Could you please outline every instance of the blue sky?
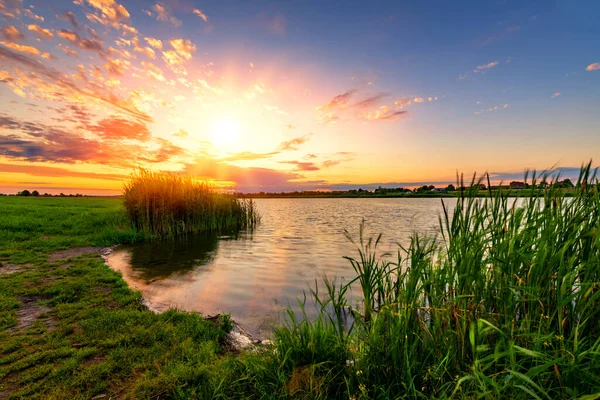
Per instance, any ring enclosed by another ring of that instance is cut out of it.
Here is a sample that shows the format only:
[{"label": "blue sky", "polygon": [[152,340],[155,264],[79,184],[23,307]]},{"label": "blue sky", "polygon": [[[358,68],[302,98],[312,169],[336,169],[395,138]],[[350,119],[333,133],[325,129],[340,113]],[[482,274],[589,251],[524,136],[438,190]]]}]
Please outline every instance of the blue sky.
[{"label": "blue sky", "polygon": [[[35,183],[51,190],[82,189],[110,192],[119,190],[121,179],[137,166],[194,174],[235,190],[278,190],[319,189],[388,182],[451,182],[457,171],[518,173],[527,168],[576,167],[600,154],[600,26],[595,20],[600,13],[599,1],[485,1],[457,3],[444,1],[383,2],[261,1],[246,2],[181,0],[150,1],[78,0],[42,1],[0,0],[0,92],[6,101],[0,106],[0,169],[4,174],[0,187],[8,191]],[[94,174],[91,182],[76,174]]]}]

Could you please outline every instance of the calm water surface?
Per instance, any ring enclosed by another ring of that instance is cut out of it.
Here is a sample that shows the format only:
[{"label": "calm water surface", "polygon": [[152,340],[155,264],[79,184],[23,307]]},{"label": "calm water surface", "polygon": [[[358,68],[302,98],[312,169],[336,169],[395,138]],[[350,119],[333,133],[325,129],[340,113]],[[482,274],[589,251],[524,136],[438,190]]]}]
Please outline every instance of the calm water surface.
[{"label": "calm water surface", "polygon": [[[296,307],[296,299],[325,274],[329,277],[352,279],[355,275],[350,263],[342,256],[356,256],[356,248],[343,235],[344,228],[357,238],[360,222],[365,218],[367,233],[373,236],[383,232],[380,250],[396,252],[397,243],[407,244],[413,232],[438,232],[438,217],[442,211],[440,199],[405,199],[257,199],[256,203],[262,218],[261,223],[254,232],[243,232],[235,237],[198,237],[184,241],[118,247],[108,258],[109,265],[121,272],[128,283],[140,290],[153,307],[162,310],[172,307],[213,315],[219,313],[231,313],[233,319],[252,334],[258,336],[268,336],[271,325],[279,320],[282,308],[289,305]],[[443,199],[452,210],[457,200]]]}]

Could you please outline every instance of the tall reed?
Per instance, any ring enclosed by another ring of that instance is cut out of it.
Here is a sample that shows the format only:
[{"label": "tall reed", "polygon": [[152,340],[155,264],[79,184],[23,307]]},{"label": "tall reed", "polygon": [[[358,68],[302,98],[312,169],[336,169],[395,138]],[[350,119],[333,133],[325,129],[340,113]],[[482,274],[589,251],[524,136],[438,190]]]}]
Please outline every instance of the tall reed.
[{"label": "tall reed", "polygon": [[190,176],[181,176],[171,173],[156,172],[140,169],[132,174],[124,186],[124,204],[130,221],[138,230],[145,231],[159,238],[171,237],[200,232],[225,232],[254,227],[260,218],[254,204],[251,200],[238,199],[234,196],[216,191],[213,187]]},{"label": "tall reed", "polygon": [[[320,378],[333,381],[321,385],[328,393],[305,393],[301,395],[347,398],[531,398],[544,399],[567,398],[598,398],[600,394],[600,195],[595,174],[588,165],[583,167],[573,197],[566,199],[561,189],[547,188],[537,190],[535,197],[514,201],[500,191],[478,199],[468,191],[464,192],[452,213],[445,205],[438,237],[414,235],[408,247],[399,247],[395,261],[377,256],[377,240],[365,240],[362,236],[357,244],[359,257],[349,259],[357,275],[355,280],[338,288],[325,281],[329,291],[312,293],[322,312],[315,322],[292,318],[290,323],[276,332],[278,356],[294,369],[305,368],[312,359],[336,372]],[[345,295],[352,286],[362,292],[363,302],[351,307],[354,323],[341,333],[342,317],[350,302]],[[318,357],[306,357],[319,342],[329,349],[342,348],[346,361],[326,350]]]}]

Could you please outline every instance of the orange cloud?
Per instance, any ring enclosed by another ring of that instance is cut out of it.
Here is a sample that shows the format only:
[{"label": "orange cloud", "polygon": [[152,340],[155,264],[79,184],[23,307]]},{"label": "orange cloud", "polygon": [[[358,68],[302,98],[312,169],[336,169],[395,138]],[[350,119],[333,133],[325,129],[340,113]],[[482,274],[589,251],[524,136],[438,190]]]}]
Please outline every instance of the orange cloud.
[{"label": "orange cloud", "polygon": [[[185,154],[185,150],[164,139],[156,138],[150,141],[150,136],[144,124],[129,121],[114,117],[100,121],[98,124],[86,127],[81,127],[76,131],[71,131],[58,127],[28,121],[26,122],[4,115],[0,115],[0,124],[4,129],[18,132],[21,135],[0,135],[0,156],[16,160],[24,160],[32,162],[57,162],[70,163],[83,162],[132,168],[141,162],[146,163],[155,163],[168,161],[172,158]],[[92,139],[85,135],[85,131],[97,135],[98,139]],[[149,140],[143,143],[139,140]],[[122,142],[123,138],[129,142]],[[132,143],[131,139],[138,141]],[[122,156],[127,153],[127,157]]]},{"label": "orange cloud", "polygon": [[87,3],[92,7],[100,11],[102,17],[115,22],[120,22],[129,19],[130,15],[126,8],[120,4],[113,0],[86,0]]},{"label": "orange cloud", "polygon": [[[138,34],[137,30],[133,27],[127,24],[129,20],[130,15],[126,8],[113,0],[84,0],[95,9],[96,14],[86,12],[85,14],[87,19],[93,22],[132,34]],[[83,4],[83,0],[73,0],[77,4]]]},{"label": "orange cloud", "polygon": [[39,21],[44,22],[44,17],[37,15],[29,8],[26,8],[22,10],[23,14],[24,15],[29,18],[32,19]]},{"label": "orange cloud", "polygon": [[329,103],[325,105],[318,108],[318,110],[322,111],[326,111],[331,110],[338,108],[342,108],[347,105],[350,99],[357,90],[355,89],[351,89],[344,93],[336,96],[331,99]]},{"label": "orange cloud", "polygon": [[600,63],[591,63],[593,64],[589,64],[586,68],[586,71],[589,71],[600,70]]},{"label": "orange cloud", "polygon": [[42,52],[36,48],[32,46],[26,45],[21,45],[14,43],[0,41],[0,45],[1,44],[13,50],[24,53],[32,55],[38,55]]},{"label": "orange cloud", "polygon": [[146,70],[147,74],[153,78],[161,82],[163,82],[166,80],[164,76],[163,72],[160,68],[153,64],[154,63],[142,61],[142,65]]},{"label": "orange cloud", "polygon": [[280,143],[277,149],[279,152],[284,151],[293,151],[298,150],[298,146],[303,144],[307,142],[310,138],[308,134],[303,136],[299,137]]},{"label": "orange cloud", "polygon": [[304,171],[316,171],[320,169],[317,165],[312,162],[292,161],[281,161],[278,163],[285,164],[290,164],[295,165],[297,170]]},{"label": "orange cloud", "polygon": [[47,67],[38,61],[21,54],[16,53],[6,48],[0,47],[0,60],[8,64],[27,69],[32,73],[20,75],[18,83],[29,88],[42,96],[46,96],[50,98],[54,98],[58,97],[62,98],[66,97],[74,100],[80,103],[84,99],[94,100],[109,105],[118,110],[143,121],[151,121],[150,116],[136,108],[131,102],[122,99],[112,93],[106,93],[102,91],[102,88],[94,87],[81,88],[65,75],[52,68]]},{"label": "orange cloud", "polygon": [[172,50],[168,50],[163,52],[163,60],[174,73],[179,74],[187,75],[187,71],[184,65],[185,61],[177,52]]},{"label": "orange cloud", "polygon": [[421,97],[416,97],[413,99],[414,103],[421,103],[425,101],[425,99]]},{"label": "orange cloud", "polygon": [[84,50],[90,51],[94,51],[98,52],[102,54],[104,50],[101,42],[97,40],[93,39],[81,39],[78,34],[74,32],[69,30],[61,29],[57,34],[64,39],[72,42],[76,44],[80,48]]},{"label": "orange cloud", "polygon": [[134,46],[134,51],[140,53],[144,54],[148,57],[152,59],[155,59],[155,51],[150,47],[146,47],[140,46],[138,37],[133,37],[132,42]]},{"label": "orange cloud", "polygon": [[50,39],[54,37],[54,35],[50,30],[46,29],[34,24],[30,24],[29,26],[28,24],[28,30],[33,32],[40,36],[41,38],[46,39]]},{"label": "orange cloud", "polygon": [[189,61],[192,57],[192,52],[196,52],[196,47],[190,40],[178,39],[173,39],[168,41],[171,46],[179,55]]},{"label": "orange cloud", "polygon": [[380,93],[366,98],[353,105],[352,107],[356,108],[363,109],[374,106],[375,105],[380,102],[383,98],[387,97],[391,94],[387,93]]},{"label": "orange cloud", "polygon": [[59,44],[58,47],[65,53],[70,56],[77,57],[78,55],[78,53],[74,50],[68,47],[61,44]]},{"label": "orange cloud", "polygon": [[398,119],[408,113],[407,111],[390,109],[386,106],[383,106],[378,109],[374,111],[366,112],[360,114],[358,118],[368,121],[376,121],[378,120],[383,121],[393,121]]},{"label": "orange cloud", "polygon": [[193,13],[201,18],[206,22],[208,21],[208,17],[202,11],[198,9],[194,9],[193,12]]},{"label": "orange cloud", "polygon": [[61,29],[58,33],[58,35],[64,39],[74,42],[76,42],[81,39],[80,38],[78,34],[74,32],[69,30]]},{"label": "orange cloud", "polygon": [[127,139],[143,141],[147,141],[151,138],[151,134],[145,124],[129,121],[121,118],[111,117],[113,118],[104,119],[100,121],[95,125],[86,126],[87,130],[96,134],[101,138],[105,140],[118,140]]},{"label": "orange cloud", "polygon": [[104,66],[109,73],[116,76],[121,76],[128,70],[130,66],[130,62],[126,60],[116,59],[109,59],[107,63]]},{"label": "orange cloud", "polygon": [[162,41],[161,40],[150,37],[145,37],[144,40],[153,48],[161,50],[163,47]]},{"label": "orange cloud", "polygon": [[16,42],[22,40],[25,36],[14,26],[7,26],[9,27],[0,28],[0,36],[4,37],[7,41],[12,42]]},{"label": "orange cloud", "polygon": [[399,108],[403,108],[412,104],[412,100],[410,99],[405,98],[401,98],[397,100],[393,103]]}]

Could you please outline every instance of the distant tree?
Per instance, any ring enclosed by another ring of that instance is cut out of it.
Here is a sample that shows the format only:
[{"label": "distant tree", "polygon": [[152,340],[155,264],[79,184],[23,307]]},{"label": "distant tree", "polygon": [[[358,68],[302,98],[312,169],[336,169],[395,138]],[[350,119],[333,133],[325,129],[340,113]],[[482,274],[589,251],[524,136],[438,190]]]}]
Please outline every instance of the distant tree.
[{"label": "distant tree", "polygon": [[562,188],[574,188],[575,185],[573,184],[571,180],[567,178],[568,179],[565,179],[561,182],[559,182]]},{"label": "distant tree", "polygon": [[446,191],[456,191],[456,189],[454,185],[453,184],[449,184],[446,188]]},{"label": "distant tree", "polygon": [[18,193],[17,195],[20,196],[31,196],[31,192],[28,190],[23,190],[23,191]]},{"label": "distant tree", "polygon": [[30,194],[33,196],[38,197],[40,195],[38,191],[36,190],[35,190]]},{"label": "distant tree", "polygon": [[61,197],[66,197],[66,195],[65,194],[61,192],[59,195]]}]

